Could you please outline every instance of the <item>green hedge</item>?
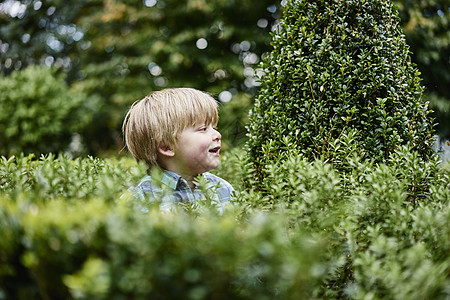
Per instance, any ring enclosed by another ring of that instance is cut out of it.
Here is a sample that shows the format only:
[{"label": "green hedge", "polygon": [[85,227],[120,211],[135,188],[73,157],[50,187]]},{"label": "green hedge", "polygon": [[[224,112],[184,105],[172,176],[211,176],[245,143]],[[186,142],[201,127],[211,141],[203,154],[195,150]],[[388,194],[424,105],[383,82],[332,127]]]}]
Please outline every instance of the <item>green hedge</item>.
[{"label": "green hedge", "polygon": [[264,215],[256,216],[244,223],[237,223],[233,215],[226,215],[220,218],[206,217],[195,219],[185,214],[164,214],[153,210],[146,214],[129,208],[125,203],[108,204],[103,199],[95,199],[69,204],[64,200],[53,200],[45,206],[24,201],[11,202],[10,198],[2,197],[0,201],[2,208],[2,267],[0,272],[3,294],[15,299],[46,298],[51,299],[62,298],[109,299],[132,298],[181,299],[249,299],[253,297],[260,299],[294,299],[311,295],[313,289],[318,286],[327,268],[317,254],[323,251],[324,245],[291,230],[289,239],[276,217]]},{"label": "green hedge", "polygon": [[96,299],[148,298],[167,299],[338,299],[447,299],[450,295],[450,222],[450,174],[448,168],[441,169],[436,161],[423,162],[417,152],[402,148],[390,156],[385,164],[375,164],[356,157],[349,159],[347,171],[341,172],[322,160],[311,162],[295,150],[284,160],[267,167],[266,193],[246,188],[235,178],[242,172],[249,172],[242,163],[243,150],[226,154],[217,173],[233,182],[238,192],[235,204],[222,217],[207,209],[162,213],[150,204],[146,210],[127,193],[128,186],[136,183],[146,170],[128,158],[104,160],[95,158],[71,159],[51,155],[37,159],[32,156],[0,158],[0,299],[61,298]]},{"label": "green hedge", "polygon": [[35,298],[51,299],[66,298],[105,299],[139,298],[180,299],[296,299],[314,295],[332,265],[320,255],[325,249],[324,237],[312,237],[301,229],[287,231],[283,218],[275,215],[260,213],[242,215],[238,205],[220,217],[208,210],[190,214],[186,212],[163,214],[150,205],[146,214],[127,192],[127,188],[143,176],[145,167],[137,166],[130,159],[104,160],[89,158],[73,160],[50,155],[36,160],[31,156],[0,159],[1,190],[0,202],[0,298],[26,299]]},{"label": "green hedge", "polygon": [[440,169],[438,160],[423,161],[417,152],[407,147],[402,147],[388,157],[385,163],[381,164],[363,160],[358,155],[348,159],[346,171],[338,171],[330,164],[319,160],[312,162],[298,151],[293,151],[283,160],[269,165],[263,170],[267,175],[263,191],[245,190],[240,194],[249,211],[262,208],[284,215],[288,219],[292,228],[302,227],[312,234],[328,233],[329,260],[341,260],[341,266],[328,277],[320,295],[326,298],[379,299],[447,299],[450,295],[450,259],[448,255],[450,251],[450,214],[450,173],[448,168]]}]

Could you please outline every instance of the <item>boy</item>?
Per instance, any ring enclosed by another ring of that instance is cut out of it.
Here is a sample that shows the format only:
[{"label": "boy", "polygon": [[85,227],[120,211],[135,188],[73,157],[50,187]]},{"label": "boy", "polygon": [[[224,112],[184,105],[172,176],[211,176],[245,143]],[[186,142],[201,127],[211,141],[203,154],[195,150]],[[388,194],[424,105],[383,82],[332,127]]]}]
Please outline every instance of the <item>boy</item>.
[{"label": "boy", "polygon": [[205,194],[196,186],[195,178],[201,174],[208,184],[207,188],[213,190],[212,200],[218,207],[220,212],[223,212],[226,203],[230,201],[233,188],[228,182],[208,172],[219,166],[219,156],[221,145],[221,135],[216,128],[218,120],[217,103],[212,97],[205,93],[191,88],[174,88],[155,92],[132,105],[125,118],[123,129],[126,145],[137,162],[143,161],[147,164],[149,172],[154,167],[159,167],[163,173],[160,181],[154,180],[149,175],[145,176],[137,186],[132,188],[136,196],[142,200],[159,201],[161,210],[171,210],[176,203],[195,203],[200,199],[205,199]]}]

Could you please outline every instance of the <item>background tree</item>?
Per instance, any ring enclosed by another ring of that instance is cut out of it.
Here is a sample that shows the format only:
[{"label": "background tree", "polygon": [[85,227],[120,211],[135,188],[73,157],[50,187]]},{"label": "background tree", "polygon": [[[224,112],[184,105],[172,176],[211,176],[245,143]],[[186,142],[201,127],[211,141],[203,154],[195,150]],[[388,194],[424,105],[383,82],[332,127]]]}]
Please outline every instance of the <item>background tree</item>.
[{"label": "background tree", "polygon": [[[126,4],[118,1],[94,1],[83,7],[76,22],[85,34],[84,41],[91,45],[86,50],[80,47],[71,55],[81,61],[76,68],[80,71],[75,74],[75,85],[90,94],[95,93],[101,95],[107,105],[102,116],[98,117],[99,128],[93,134],[97,137],[99,130],[104,131],[103,125],[115,130],[122,120],[124,112],[130,104],[152,91],[166,87],[189,86],[210,92],[224,102],[229,101],[233,94],[244,104],[249,103],[248,98],[254,91],[254,66],[259,62],[261,54],[268,49],[270,25],[276,17],[276,6],[271,6],[273,1],[226,1],[160,0],[158,1],[133,1]],[[245,128],[241,125],[240,130],[242,136]]]},{"label": "background tree", "polygon": [[[130,104],[153,90],[178,86],[189,86],[210,92],[222,102],[233,101],[228,111],[222,113],[221,129],[231,128],[229,136],[224,129],[224,138],[232,144],[240,143],[245,135],[244,122],[255,87],[255,70],[262,53],[269,50],[270,32],[273,22],[281,16],[273,0],[255,1],[224,1],[174,0],[120,1],[106,0],[66,2],[54,0],[44,2],[36,1],[9,1],[18,7],[20,13],[10,5],[0,10],[10,9],[2,18],[2,48],[3,72],[37,62],[67,67],[68,80],[73,87],[90,95],[98,95],[102,100],[102,106],[97,112],[89,131],[85,134],[92,152],[97,153],[114,145],[116,150],[121,142],[120,127],[124,113]],[[28,50],[23,57],[18,54],[24,48]]]},{"label": "background tree", "polygon": [[450,138],[450,90],[447,85],[450,81],[450,5],[449,1],[443,0],[427,0],[423,1],[409,0],[397,0],[393,2],[399,5],[399,14],[401,18],[401,25],[406,38],[407,44],[411,47],[412,55],[412,59],[417,65],[423,79],[422,84],[426,87],[425,92],[433,109],[437,112],[435,115],[439,124],[437,130],[442,137]]},{"label": "background tree", "polygon": [[385,161],[401,144],[408,144],[426,160],[432,155],[432,120],[429,116],[429,107],[421,97],[423,88],[420,84],[419,73],[410,59],[409,49],[399,27],[399,19],[391,3],[385,0],[369,1],[362,0],[349,2],[316,0],[318,1],[288,1],[281,23],[273,37],[273,50],[263,61],[262,87],[251,113],[247,149],[249,162],[256,174],[257,179],[263,179],[265,167],[293,149],[299,149],[310,159],[322,158],[334,162],[339,168],[347,161],[341,157],[354,155],[376,162]]},{"label": "background tree", "polygon": [[73,149],[68,149],[75,136],[85,128],[90,123],[97,101],[88,98],[85,94],[69,89],[64,79],[64,74],[58,73],[55,68],[34,65],[20,71],[14,71],[8,76],[0,76],[0,155],[5,156],[22,153],[41,153],[69,151],[76,152],[82,150],[80,146],[73,144]]},{"label": "background tree", "polygon": [[7,75],[15,70],[19,70],[33,64],[42,64],[62,68],[66,71],[73,65],[67,55],[73,50],[73,46],[82,39],[83,34],[73,22],[74,19],[80,8],[87,1],[79,0],[68,3],[60,0],[40,1],[36,0],[32,1],[21,1],[7,0],[0,4],[0,73]]}]

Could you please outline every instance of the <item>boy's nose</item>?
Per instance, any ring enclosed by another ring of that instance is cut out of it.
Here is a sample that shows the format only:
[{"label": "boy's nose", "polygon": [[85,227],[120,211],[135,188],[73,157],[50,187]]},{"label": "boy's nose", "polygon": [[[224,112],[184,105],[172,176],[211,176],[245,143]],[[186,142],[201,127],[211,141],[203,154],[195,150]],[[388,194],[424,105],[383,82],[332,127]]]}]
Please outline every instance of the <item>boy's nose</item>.
[{"label": "boy's nose", "polygon": [[221,139],[221,135],[219,131],[215,129],[213,129],[213,140],[219,140]]}]

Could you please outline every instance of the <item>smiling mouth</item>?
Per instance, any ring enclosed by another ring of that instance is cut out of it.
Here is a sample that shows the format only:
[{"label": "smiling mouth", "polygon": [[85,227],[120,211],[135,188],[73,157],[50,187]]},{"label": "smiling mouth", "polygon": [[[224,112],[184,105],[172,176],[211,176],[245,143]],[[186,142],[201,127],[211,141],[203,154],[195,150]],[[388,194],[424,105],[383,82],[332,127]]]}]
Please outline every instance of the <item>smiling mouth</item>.
[{"label": "smiling mouth", "polygon": [[210,153],[219,154],[220,148],[220,146],[216,147],[212,149],[209,150]]}]

